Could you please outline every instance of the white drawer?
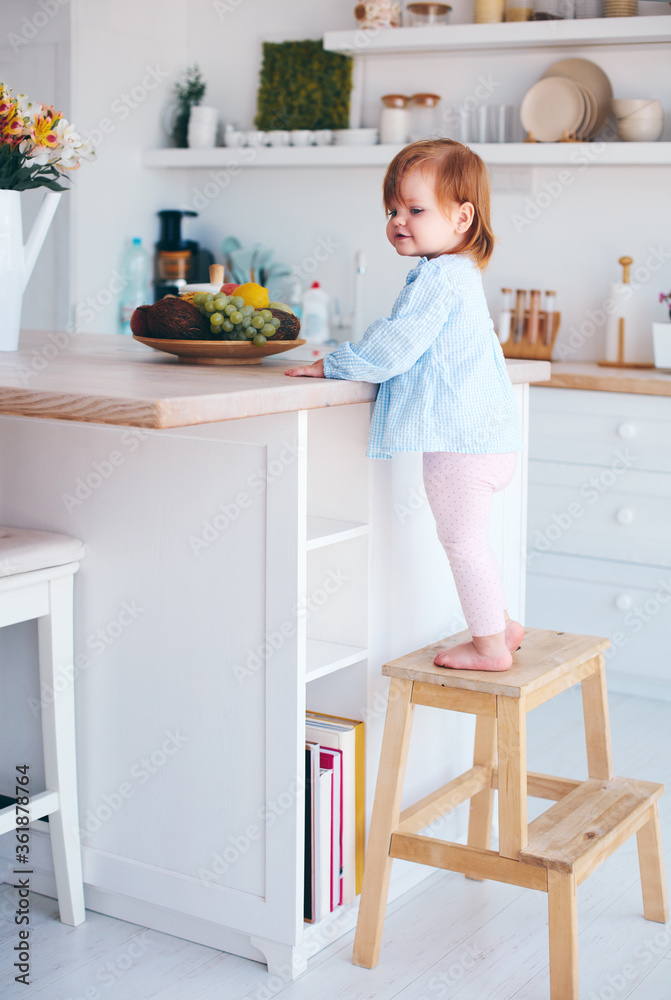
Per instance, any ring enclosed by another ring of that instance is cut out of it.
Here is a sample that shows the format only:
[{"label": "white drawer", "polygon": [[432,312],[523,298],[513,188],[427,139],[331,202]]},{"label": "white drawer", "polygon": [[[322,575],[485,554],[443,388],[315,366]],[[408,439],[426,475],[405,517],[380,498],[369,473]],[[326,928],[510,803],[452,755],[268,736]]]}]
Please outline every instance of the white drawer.
[{"label": "white drawer", "polygon": [[606,654],[607,663],[612,670],[642,678],[671,681],[671,645],[668,640],[671,621],[671,571],[662,571],[647,567],[634,567],[620,563],[563,556],[534,555],[528,577],[526,618],[525,625],[607,637],[611,640],[611,647]]},{"label": "white drawer", "polygon": [[532,550],[618,560],[655,566],[671,567],[671,475],[627,469],[628,456],[624,448],[619,455],[611,452],[611,460],[606,467],[578,465],[533,461],[529,463],[528,548]]},{"label": "white drawer", "polygon": [[650,471],[671,472],[671,397],[661,397],[544,387],[531,387],[529,455],[536,460],[608,465],[616,449],[626,447],[637,456],[637,468]]}]

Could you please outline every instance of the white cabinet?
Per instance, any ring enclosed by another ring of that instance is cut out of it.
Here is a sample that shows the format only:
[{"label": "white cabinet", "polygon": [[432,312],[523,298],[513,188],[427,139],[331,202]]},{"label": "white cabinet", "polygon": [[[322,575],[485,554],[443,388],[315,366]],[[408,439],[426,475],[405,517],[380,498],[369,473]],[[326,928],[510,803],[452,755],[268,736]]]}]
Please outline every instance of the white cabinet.
[{"label": "white cabinet", "polygon": [[530,625],[609,636],[613,645],[607,657],[610,689],[671,699],[671,658],[668,643],[671,611],[671,461],[668,443],[671,439],[671,401],[666,397],[544,387],[534,387],[531,392],[531,416],[527,568],[529,579],[526,622]]}]

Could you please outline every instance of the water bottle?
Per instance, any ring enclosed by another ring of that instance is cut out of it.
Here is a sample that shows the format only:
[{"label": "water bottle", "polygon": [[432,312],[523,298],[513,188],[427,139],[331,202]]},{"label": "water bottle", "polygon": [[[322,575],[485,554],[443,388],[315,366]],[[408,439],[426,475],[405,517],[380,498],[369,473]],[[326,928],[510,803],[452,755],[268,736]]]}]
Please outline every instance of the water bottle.
[{"label": "water bottle", "polygon": [[142,239],[135,237],[123,253],[121,269],[124,285],[121,293],[119,315],[118,333],[131,336],[130,319],[137,306],[151,303],[149,282],[150,276],[150,255],[142,246]]},{"label": "water bottle", "polygon": [[329,295],[321,289],[319,282],[314,281],[309,290],[303,294],[302,310],[301,331],[306,340],[314,344],[324,344],[330,339],[329,320]]}]

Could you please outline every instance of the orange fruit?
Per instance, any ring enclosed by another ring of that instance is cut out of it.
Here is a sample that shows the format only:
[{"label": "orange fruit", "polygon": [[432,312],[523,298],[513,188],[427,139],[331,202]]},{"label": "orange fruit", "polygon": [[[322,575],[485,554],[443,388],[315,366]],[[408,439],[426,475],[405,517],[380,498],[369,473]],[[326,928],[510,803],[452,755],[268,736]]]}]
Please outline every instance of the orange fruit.
[{"label": "orange fruit", "polygon": [[245,305],[250,305],[259,310],[267,307],[269,303],[269,293],[268,289],[254,282],[249,282],[238,286],[235,291],[235,295],[243,298]]}]

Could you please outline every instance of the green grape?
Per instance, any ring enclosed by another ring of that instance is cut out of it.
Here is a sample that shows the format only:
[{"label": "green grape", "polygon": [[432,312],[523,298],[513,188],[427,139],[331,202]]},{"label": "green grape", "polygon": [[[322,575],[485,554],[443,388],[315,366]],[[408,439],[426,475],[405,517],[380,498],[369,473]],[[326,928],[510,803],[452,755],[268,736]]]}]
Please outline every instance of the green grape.
[{"label": "green grape", "polygon": [[255,346],[259,347],[263,346],[266,342],[267,338],[261,333],[257,333],[253,338],[253,342]]},{"label": "green grape", "polygon": [[229,333],[233,330],[233,323],[228,319],[224,319],[222,324],[223,330]]},{"label": "green grape", "polygon": [[260,311],[260,315],[263,317],[266,322],[270,322],[270,321],[273,317],[271,312],[267,309],[264,309]]},{"label": "green grape", "polygon": [[237,310],[229,314],[230,319],[233,324],[236,325],[240,324],[242,322],[243,316],[241,312]]},{"label": "green grape", "polygon": [[210,319],[211,327],[220,326],[223,324],[224,318],[221,312],[215,312],[211,314]]},{"label": "green grape", "polygon": [[271,337],[275,334],[276,330],[271,324],[266,324],[260,331],[266,338]]},{"label": "green grape", "polygon": [[199,307],[205,300],[205,293],[199,292],[194,295],[193,304]]},{"label": "green grape", "polygon": [[275,329],[279,328],[281,322],[279,318],[275,317],[274,317],[269,321],[271,326],[272,324],[275,328]]},{"label": "green grape", "polygon": [[227,303],[222,296],[217,296],[214,300],[215,305],[218,310],[222,310]]},{"label": "green grape", "polygon": [[261,315],[257,314],[258,315],[254,315],[251,321],[252,325],[255,329],[259,330],[265,325],[265,321]]},{"label": "green grape", "polygon": [[205,297],[205,301],[213,301],[215,297],[216,296],[212,293],[203,293]]},{"label": "green grape", "polygon": [[253,306],[249,305],[244,305],[240,310],[245,317],[251,317],[255,311]]},{"label": "green grape", "polygon": [[207,313],[213,313],[216,307],[215,306],[214,301],[211,299],[204,303],[204,308]]},{"label": "green grape", "polygon": [[246,332],[243,328],[239,328],[236,332],[236,339],[239,341],[246,341]]},{"label": "green grape", "polygon": [[246,340],[253,340],[257,335],[256,331],[254,327],[250,325],[250,326],[245,329],[245,336]]},{"label": "green grape", "polygon": [[251,318],[248,314],[247,316],[243,316],[243,318],[241,322],[241,326],[246,330],[249,328],[252,322]]},{"label": "green grape", "polygon": [[230,301],[224,308],[224,313],[228,316],[237,311],[235,306]]},{"label": "green grape", "polygon": [[238,310],[243,308],[245,304],[244,299],[240,296],[233,296],[230,301]]}]

